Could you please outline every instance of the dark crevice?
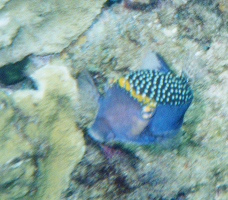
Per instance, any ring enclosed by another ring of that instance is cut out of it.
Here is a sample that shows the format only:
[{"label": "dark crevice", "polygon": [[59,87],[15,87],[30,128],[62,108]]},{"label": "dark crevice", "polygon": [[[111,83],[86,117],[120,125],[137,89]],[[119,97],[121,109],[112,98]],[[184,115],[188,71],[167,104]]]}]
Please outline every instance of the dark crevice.
[{"label": "dark crevice", "polygon": [[116,3],[120,3],[123,1],[121,0],[107,0],[104,5],[104,7],[110,7],[114,4]]},{"label": "dark crevice", "polygon": [[14,84],[19,83],[19,82],[24,80],[26,76],[25,75],[25,69],[28,63],[28,57],[25,57],[25,58],[18,62],[5,65],[4,66],[0,68],[0,82],[6,86]]},{"label": "dark crevice", "polygon": [[28,89],[37,90],[38,88],[36,84],[32,78],[28,76],[27,72],[26,74],[27,67],[30,61],[29,60],[29,56],[27,56],[21,60],[17,62],[8,64],[1,67],[0,68],[0,87],[15,90],[22,89]]},{"label": "dark crevice", "polygon": [[158,1],[156,0],[151,0],[147,3],[141,3],[140,1],[124,0],[123,1],[123,6],[126,8],[134,10],[146,11],[150,11],[157,6]]}]

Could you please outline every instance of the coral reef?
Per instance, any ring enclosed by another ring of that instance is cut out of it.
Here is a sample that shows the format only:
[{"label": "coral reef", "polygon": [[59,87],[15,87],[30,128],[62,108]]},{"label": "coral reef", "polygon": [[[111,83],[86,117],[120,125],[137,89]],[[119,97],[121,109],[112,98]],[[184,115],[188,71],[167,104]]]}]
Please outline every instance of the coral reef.
[{"label": "coral reef", "polygon": [[1,116],[1,155],[6,155],[1,158],[1,170],[0,174],[1,178],[1,199],[14,198],[18,198],[23,197],[23,199],[30,198],[27,194],[32,195],[31,199],[60,199],[61,193],[66,188],[71,172],[75,166],[81,159],[85,150],[83,135],[81,131],[75,123],[76,110],[78,98],[78,89],[75,81],[70,75],[66,67],[57,65],[48,65],[41,68],[31,75],[39,90],[18,90],[6,95],[1,95],[1,102],[3,102],[1,108],[3,114]]},{"label": "coral reef", "polygon": [[[27,65],[27,72],[36,84],[22,91],[24,80],[18,87],[10,85],[0,90],[0,135],[1,139],[0,148],[1,154],[0,163],[0,199],[19,198],[26,199],[60,199],[61,192],[63,199],[73,200],[88,199],[206,199],[220,200],[228,198],[228,169],[228,154],[227,150],[228,126],[228,96],[227,84],[228,76],[227,1],[223,0],[208,1],[190,0],[157,1],[147,11],[128,9],[119,1],[109,1],[98,16],[104,1],[50,1],[0,1],[1,48],[0,66],[20,60],[25,56],[32,53],[37,54],[62,53],[40,58],[39,66]],[[176,148],[168,149],[155,145],[145,146],[117,146],[107,147],[93,141],[88,135],[86,129],[92,123],[96,111],[97,97],[91,86],[83,89],[83,82],[79,82],[79,73],[85,69],[90,72],[98,89],[102,94],[107,80],[123,75],[126,71],[139,69],[143,57],[150,48],[164,56],[173,71],[177,74],[187,76],[191,84],[194,94],[193,102],[186,113],[182,128],[182,135]],[[85,130],[86,154],[82,157],[85,147],[81,129]],[[51,57],[51,63],[56,63],[60,60],[65,64],[44,64]],[[147,3],[155,1],[137,0],[128,2]],[[88,18],[77,10],[78,6],[87,14]],[[72,77],[78,79],[77,85]]]},{"label": "coral reef", "polygon": [[30,54],[42,55],[47,54],[60,52],[81,34],[90,27],[95,17],[99,14],[105,0],[90,1],[76,0],[66,0],[68,1],[60,0],[52,0],[44,1],[38,0],[32,1],[26,0],[18,1],[10,0],[8,1],[1,1],[0,7],[2,7],[0,11],[0,66],[17,61]]}]

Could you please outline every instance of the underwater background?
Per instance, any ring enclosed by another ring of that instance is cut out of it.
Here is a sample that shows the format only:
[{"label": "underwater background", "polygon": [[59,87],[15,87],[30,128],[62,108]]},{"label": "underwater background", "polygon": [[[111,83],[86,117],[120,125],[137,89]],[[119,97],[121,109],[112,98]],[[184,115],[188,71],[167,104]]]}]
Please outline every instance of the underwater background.
[{"label": "underwater background", "polygon": [[[193,199],[222,200],[228,199],[228,52],[228,0],[73,0],[0,0],[0,200],[17,199],[51,199],[81,200],[94,199],[121,199],[134,200],[138,199],[175,200]],[[94,122],[99,108],[98,97],[105,95],[110,81],[139,69],[147,61],[145,56],[149,49],[156,52],[164,58],[170,68],[177,76],[186,77],[193,93],[193,100],[185,115],[182,127],[175,140],[167,143],[137,144],[127,143],[101,143],[93,139],[88,131]],[[90,78],[81,75],[86,71]]]}]

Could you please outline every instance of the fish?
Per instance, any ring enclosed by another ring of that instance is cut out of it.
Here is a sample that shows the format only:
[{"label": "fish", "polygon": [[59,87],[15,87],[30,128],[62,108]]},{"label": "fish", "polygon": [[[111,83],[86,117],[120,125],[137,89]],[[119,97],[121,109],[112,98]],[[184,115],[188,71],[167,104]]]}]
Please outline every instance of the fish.
[{"label": "fish", "polygon": [[99,97],[99,107],[94,122],[88,129],[88,134],[95,140],[102,143],[111,142],[128,142],[138,144],[150,144],[162,141],[174,137],[179,131],[182,125],[185,113],[191,104],[193,97],[193,93],[186,77],[175,75],[164,60],[157,52],[149,51],[143,60],[141,68],[137,70],[129,72],[113,80],[106,91],[104,95]]}]

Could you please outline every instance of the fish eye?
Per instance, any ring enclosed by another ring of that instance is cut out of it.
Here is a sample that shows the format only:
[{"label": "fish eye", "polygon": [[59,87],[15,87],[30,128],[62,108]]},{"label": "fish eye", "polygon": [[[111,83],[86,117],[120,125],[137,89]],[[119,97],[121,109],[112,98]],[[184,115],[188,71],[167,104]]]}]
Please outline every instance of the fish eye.
[{"label": "fish eye", "polygon": [[150,106],[146,105],[148,106],[145,106],[142,108],[141,115],[143,119],[148,119],[152,117],[155,112],[155,107]]}]

